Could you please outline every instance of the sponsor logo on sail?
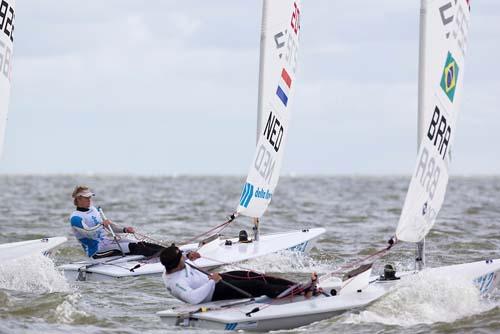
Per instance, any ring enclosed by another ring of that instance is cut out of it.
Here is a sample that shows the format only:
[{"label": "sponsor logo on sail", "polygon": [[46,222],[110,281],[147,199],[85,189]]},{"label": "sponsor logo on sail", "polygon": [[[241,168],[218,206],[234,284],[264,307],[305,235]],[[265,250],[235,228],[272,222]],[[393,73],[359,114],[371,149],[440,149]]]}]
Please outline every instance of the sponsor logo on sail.
[{"label": "sponsor logo on sail", "polygon": [[235,330],[238,325],[238,323],[227,323],[225,326],[225,330]]},{"label": "sponsor logo on sail", "polygon": [[442,76],[440,85],[443,90],[450,100],[452,103],[454,99],[455,90],[458,78],[459,70],[458,65],[453,57],[449,51],[447,57],[445,64]]},{"label": "sponsor logo on sail", "polygon": [[240,201],[240,205],[246,208],[247,208],[253,195],[254,186],[253,185],[249,183],[245,183],[244,188],[241,195]]},{"label": "sponsor logo on sail", "polygon": [[260,198],[261,199],[267,200],[271,199],[272,195],[272,193],[268,190],[270,189],[265,190],[264,188],[261,189],[259,188],[258,187],[254,194],[256,198]]},{"label": "sponsor logo on sail", "polygon": [[474,284],[479,288],[480,292],[481,296],[482,295],[488,292],[493,286],[496,280],[496,273],[492,272],[477,278],[474,280]]},{"label": "sponsor logo on sail", "polygon": [[240,205],[246,208],[247,208],[250,202],[253,197],[260,199],[266,200],[270,200],[272,197],[272,192],[268,189],[261,188],[257,188],[254,193],[254,185],[250,184],[251,183],[246,183],[242,192],[240,200]]},{"label": "sponsor logo on sail", "polygon": [[290,76],[284,67],[282,70],[280,82],[277,89],[276,94],[286,108],[288,101],[288,96],[291,88],[292,80]]}]

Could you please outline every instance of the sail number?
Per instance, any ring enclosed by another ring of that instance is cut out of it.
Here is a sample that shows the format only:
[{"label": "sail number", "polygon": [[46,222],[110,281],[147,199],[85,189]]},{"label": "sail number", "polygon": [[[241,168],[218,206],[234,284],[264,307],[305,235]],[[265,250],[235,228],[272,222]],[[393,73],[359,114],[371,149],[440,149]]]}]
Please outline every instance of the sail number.
[{"label": "sail number", "polygon": [[[451,37],[456,40],[460,50],[463,56],[465,56],[466,45],[467,43],[467,38],[469,27],[469,22],[465,11],[469,9],[464,9],[461,2],[454,1],[448,1],[448,2],[439,7],[441,21],[445,29],[450,29],[444,34],[447,39]],[[457,6],[459,7],[455,10],[453,9]],[[451,24],[451,26],[447,25]]]},{"label": "sail number", "polygon": [[[441,173],[441,170],[434,157],[429,153],[428,149],[424,145],[419,158],[415,178],[419,180],[421,185],[427,192],[431,200],[433,199]],[[442,115],[438,107],[436,106],[427,131],[427,137],[436,149],[443,160],[445,159],[447,150],[451,137],[451,127],[448,123],[444,115]]]},{"label": "sail number", "polygon": [[445,159],[448,146],[450,141],[451,133],[451,127],[447,124],[447,120],[441,113],[438,107],[436,105],[427,134],[428,139],[430,140],[437,149],[440,155],[442,155],[443,160]]},{"label": "sail number", "polygon": [[294,1],[294,10],[292,14],[291,21],[291,26],[296,35],[297,35],[299,30],[300,30],[300,11],[296,3]]},{"label": "sail number", "polygon": [[[264,180],[268,183],[270,183],[272,178],[276,162],[273,158],[272,149],[270,152],[263,143],[258,148],[256,157],[254,162],[254,166]],[[284,127],[276,115],[275,116],[271,110],[263,134],[275,152],[279,151],[285,130]]]},{"label": "sail number", "polygon": [[10,75],[12,66],[12,62],[11,60],[12,56],[12,52],[11,49],[0,40],[0,71],[10,82]]},{"label": "sail number", "polygon": [[268,141],[272,146],[277,153],[280,147],[284,132],[284,128],[276,116],[270,111],[268,120],[263,134],[265,135]]},{"label": "sail number", "polygon": [[421,153],[415,176],[417,180],[420,174],[420,182],[421,186],[425,189],[429,196],[431,200],[433,199],[439,180],[441,172],[439,167],[436,163],[435,159],[429,153],[426,147],[424,147]]},{"label": "sail number", "polygon": [[261,144],[258,149],[256,157],[254,163],[255,168],[261,176],[267,183],[271,183],[272,178],[276,161],[273,158],[270,152],[265,148],[264,144]]},{"label": "sail number", "polygon": [[2,0],[0,4],[0,30],[2,30],[10,39],[13,43],[14,21],[15,15],[14,8],[9,5],[7,1],[3,0]]}]

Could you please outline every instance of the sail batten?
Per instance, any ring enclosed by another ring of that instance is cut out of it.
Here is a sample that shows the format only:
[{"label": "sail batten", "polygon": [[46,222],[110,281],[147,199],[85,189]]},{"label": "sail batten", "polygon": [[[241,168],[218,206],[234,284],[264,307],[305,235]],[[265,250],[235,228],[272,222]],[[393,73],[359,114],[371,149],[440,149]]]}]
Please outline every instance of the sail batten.
[{"label": "sail batten", "polygon": [[238,214],[256,218],[261,217],[269,205],[279,178],[288,130],[288,122],[293,101],[293,94],[297,65],[301,15],[300,2],[296,0],[284,0],[280,1],[264,0],[263,7],[259,85],[257,133],[257,142],[255,154],[243,189],[237,210]]},{"label": "sail batten", "polygon": [[421,11],[419,75],[419,105],[418,128],[419,148],[415,167],[396,232],[396,237],[400,240],[411,242],[419,242],[424,238],[432,227],[440,210],[444,200],[449,177],[449,167],[451,160],[451,149],[455,136],[456,122],[462,95],[465,55],[470,16],[468,0],[422,0]]}]

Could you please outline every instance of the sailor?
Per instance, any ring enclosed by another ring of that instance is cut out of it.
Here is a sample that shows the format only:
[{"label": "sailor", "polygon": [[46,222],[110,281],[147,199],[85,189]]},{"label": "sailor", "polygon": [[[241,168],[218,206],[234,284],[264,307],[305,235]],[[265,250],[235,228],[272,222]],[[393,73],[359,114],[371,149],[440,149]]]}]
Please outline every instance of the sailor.
[{"label": "sailor", "polygon": [[[145,242],[138,242],[116,236],[115,233],[135,233],[134,227],[120,227],[109,220],[103,218],[99,212],[92,204],[92,198],[95,194],[86,186],[80,185],[75,187],[72,195],[76,209],[70,216],[70,223],[75,236],[82,246],[88,257],[99,258],[110,256],[131,254],[136,255],[152,256],[158,254],[165,247]],[[112,237],[107,233],[112,230],[114,235]]]},{"label": "sailor", "polygon": [[199,258],[200,254],[196,252],[189,253],[185,256],[181,250],[173,244],[165,249],[160,253],[160,261],[166,269],[162,276],[165,285],[170,294],[183,301],[190,304],[198,304],[212,301],[243,298],[246,297],[241,293],[227,285],[221,283],[222,280],[246,292],[254,297],[265,295],[271,298],[281,297],[281,296],[304,290],[301,285],[284,279],[266,276],[250,271],[232,271],[224,273],[212,273],[208,275],[185,264],[186,258],[193,261]]}]

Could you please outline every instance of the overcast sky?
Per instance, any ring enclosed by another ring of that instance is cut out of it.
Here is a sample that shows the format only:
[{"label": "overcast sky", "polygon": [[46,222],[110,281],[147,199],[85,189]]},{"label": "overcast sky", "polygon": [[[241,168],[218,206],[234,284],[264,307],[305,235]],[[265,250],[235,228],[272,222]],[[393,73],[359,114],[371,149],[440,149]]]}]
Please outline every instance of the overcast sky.
[{"label": "overcast sky", "polygon": [[[1,173],[235,174],[246,175],[254,154],[261,10],[262,2],[257,0],[167,1],[127,1],[19,0],[16,6],[13,82],[4,153],[0,166]],[[282,174],[412,174],[416,157],[416,129],[419,11],[420,0],[353,1],[303,0],[299,68],[288,140]],[[451,174],[500,174],[500,68],[500,2],[496,0],[474,0],[472,4],[471,26],[466,64],[463,102],[458,122]]]}]

